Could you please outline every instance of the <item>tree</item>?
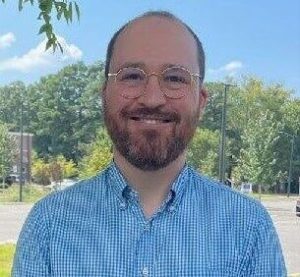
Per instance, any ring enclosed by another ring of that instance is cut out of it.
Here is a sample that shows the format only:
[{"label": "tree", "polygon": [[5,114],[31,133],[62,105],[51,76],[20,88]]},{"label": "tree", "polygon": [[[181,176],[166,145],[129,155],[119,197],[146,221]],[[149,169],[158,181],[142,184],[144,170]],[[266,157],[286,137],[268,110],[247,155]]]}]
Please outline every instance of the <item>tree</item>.
[{"label": "tree", "polygon": [[103,63],[97,63],[88,67],[82,63],[78,63],[64,68],[56,74],[51,75],[41,78],[40,82],[28,88],[28,94],[30,121],[30,126],[29,130],[35,134],[35,146],[38,156],[46,158],[46,157],[62,155],[68,160],[72,159],[76,164],[82,156],[81,146],[88,143],[94,138],[96,131],[102,124],[102,105],[100,97],[100,90],[103,80]]},{"label": "tree", "polygon": [[[30,2],[31,6],[38,2],[38,7],[39,11],[38,20],[42,20],[42,24],[39,31],[39,35],[45,33],[46,37],[47,37],[46,50],[52,47],[54,52],[58,46],[63,53],[63,49],[57,38],[53,29],[52,22],[53,13],[56,14],[57,21],[62,19],[60,18],[64,18],[67,23],[73,22],[74,9],[77,16],[78,20],[80,19],[80,10],[77,1],[62,0],[56,1],[58,0],[37,0],[39,1],[31,0],[18,0],[19,5],[18,6],[20,12],[26,3]],[[5,3],[5,0],[1,0],[2,3]]]},{"label": "tree", "polygon": [[[5,86],[0,88],[0,121],[6,123],[10,131],[16,131],[16,132],[20,130],[21,108],[23,104],[23,110],[26,111],[28,103],[27,98],[27,91],[25,86],[23,82],[17,81]],[[28,113],[24,112],[23,115],[24,116],[23,121],[24,123],[28,122]]]},{"label": "tree", "polygon": [[93,142],[85,147],[85,152],[86,154],[81,161],[79,166],[80,168],[80,178],[87,178],[95,175],[102,170],[111,162],[112,158],[112,143],[105,129],[101,128],[98,131],[96,136]]},{"label": "tree", "polygon": [[2,178],[3,184],[6,177],[9,173],[13,164],[13,163],[16,159],[17,151],[16,144],[15,142],[9,134],[8,129],[6,125],[0,122],[0,175]]},{"label": "tree", "polygon": [[238,164],[234,171],[235,179],[247,181],[264,186],[267,191],[269,186],[275,183],[279,172],[276,172],[275,164],[276,164],[278,158],[275,151],[275,145],[279,138],[279,132],[281,128],[281,123],[273,120],[273,115],[268,111],[258,111],[258,115],[257,118],[249,118],[248,122],[244,129],[241,137],[242,139],[242,147],[240,151],[240,156],[238,160]]},{"label": "tree", "polygon": [[51,182],[51,174],[49,166],[43,159],[39,159],[35,157],[33,160],[32,169],[32,176],[35,183],[43,185],[49,185]]},{"label": "tree", "polygon": [[199,129],[199,127],[196,131],[194,136],[189,146],[188,150],[188,154],[187,158],[188,162],[203,173],[207,175],[212,177],[216,177],[218,173],[218,155],[219,131],[213,131],[206,129]]}]

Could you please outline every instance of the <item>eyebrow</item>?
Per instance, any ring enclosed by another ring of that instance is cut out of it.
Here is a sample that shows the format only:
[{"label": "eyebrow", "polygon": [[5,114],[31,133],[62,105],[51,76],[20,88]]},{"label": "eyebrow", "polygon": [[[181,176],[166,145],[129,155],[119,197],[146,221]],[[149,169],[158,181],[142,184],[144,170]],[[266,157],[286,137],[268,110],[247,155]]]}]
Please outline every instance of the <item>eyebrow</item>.
[{"label": "eyebrow", "polygon": [[[138,68],[145,69],[146,65],[145,63],[141,62],[127,62],[118,67],[118,69],[117,71],[123,68],[131,67],[134,68]],[[162,66],[162,70],[167,69],[165,68],[178,67],[188,68],[180,64],[176,64],[166,63],[168,64],[163,64]]]}]

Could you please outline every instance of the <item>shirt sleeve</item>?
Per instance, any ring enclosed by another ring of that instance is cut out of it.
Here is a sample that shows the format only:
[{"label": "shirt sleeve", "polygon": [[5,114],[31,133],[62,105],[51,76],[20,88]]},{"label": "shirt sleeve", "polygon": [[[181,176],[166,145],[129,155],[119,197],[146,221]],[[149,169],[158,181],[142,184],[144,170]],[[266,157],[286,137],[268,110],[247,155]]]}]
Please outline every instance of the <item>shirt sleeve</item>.
[{"label": "shirt sleeve", "polygon": [[43,208],[43,204],[39,203],[34,206],[26,220],[19,237],[14,258],[12,273],[12,277],[31,277],[36,276],[43,277],[50,276],[49,248],[49,229],[47,225],[47,214]]},{"label": "shirt sleeve", "polygon": [[283,277],[287,276],[285,264],[279,239],[274,226],[272,220],[266,210],[263,214],[264,215],[258,223],[252,250],[250,254],[250,274],[246,276],[264,277],[266,276],[279,277]]}]

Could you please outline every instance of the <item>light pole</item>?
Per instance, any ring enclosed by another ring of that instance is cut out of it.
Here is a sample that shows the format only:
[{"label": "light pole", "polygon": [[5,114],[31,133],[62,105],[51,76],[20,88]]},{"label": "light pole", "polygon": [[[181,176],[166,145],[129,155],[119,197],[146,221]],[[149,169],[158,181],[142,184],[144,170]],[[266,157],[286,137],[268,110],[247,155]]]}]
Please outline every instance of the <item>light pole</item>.
[{"label": "light pole", "polygon": [[222,183],[226,182],[225,181],[225,153],[226,133],[226,129],[227,109],[227,96],[228,88],[232,85],[228,84],[224,84],[224,88],[223,107],[222,112],[221,131],[221,138],[219,152],[219,181]]},{"label": "light pole", "polygon": [[294,145],[295,139],[295,135],[290,134],[285,132],[280,132],[280,133],[284,134],[290,138],[291,138],[291,148],[290,152],[289,167],[288,180],[287,197],[291,196],[290,195],[291,183],[292,173],[293,159]]},{"label": "light pole", "polygon": [[23,143],[23,109],[23,98],[22,96],[21,105],[21,110],[20,127],[20,166],[19,183],[20,187],[19,194],[19,201],[22,202],[23,198],[22,196],[23,188],[23,153],[24,152],[23,149],[24,148]]}]

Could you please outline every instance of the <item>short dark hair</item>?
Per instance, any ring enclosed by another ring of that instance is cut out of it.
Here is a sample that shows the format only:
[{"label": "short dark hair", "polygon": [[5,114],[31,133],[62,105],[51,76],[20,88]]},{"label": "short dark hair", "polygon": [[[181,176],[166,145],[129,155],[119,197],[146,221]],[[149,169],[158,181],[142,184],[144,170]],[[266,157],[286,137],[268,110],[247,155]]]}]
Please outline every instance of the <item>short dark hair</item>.
[{"label": "short dark hair", "polygon": [[166,11],[149,11],[131,20],[125,24],[116,32],[115,32],[110,41],[108,45],[106,56],[105,67],[105,77],[107,81],[109,70],[109,68],[114,49],[115,44],[117,40],[117,39],[124,29],[128,27],[130,25],[137,20],[148,17],[152,17],[153,16],[165,18],[175,21],[184,26],[191,34],[195,40],[197,45],[197,51],[199,67],[200,79],[202,83],[205,75],[205,55],[202,44],[198,37],[190,27],[185,23],[177,17],[171,13]]}]

